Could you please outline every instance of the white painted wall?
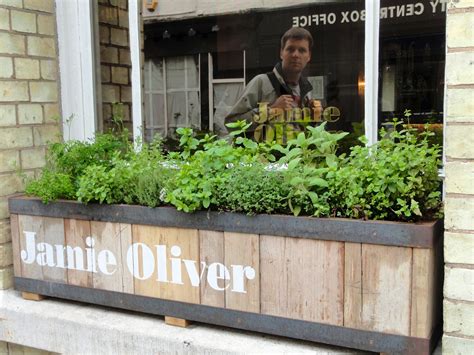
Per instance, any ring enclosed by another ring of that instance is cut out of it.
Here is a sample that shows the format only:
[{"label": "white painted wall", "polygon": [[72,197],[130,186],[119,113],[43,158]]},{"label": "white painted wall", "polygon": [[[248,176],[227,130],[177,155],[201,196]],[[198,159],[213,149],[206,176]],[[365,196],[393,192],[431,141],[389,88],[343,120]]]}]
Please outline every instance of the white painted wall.
[{"label": "white painted wall", "polygon": [[239,12],[257,8],[268,8],[285,7],[306,4],[312,4],[320,2],[327,2],[327,0],[237,0],[175,0],[159,0],[157,8],[154,12],[150,12],[145,9],[143,11],[143,17],[146,19],[178,19],[189,18],[199,16],[206,16]]}]

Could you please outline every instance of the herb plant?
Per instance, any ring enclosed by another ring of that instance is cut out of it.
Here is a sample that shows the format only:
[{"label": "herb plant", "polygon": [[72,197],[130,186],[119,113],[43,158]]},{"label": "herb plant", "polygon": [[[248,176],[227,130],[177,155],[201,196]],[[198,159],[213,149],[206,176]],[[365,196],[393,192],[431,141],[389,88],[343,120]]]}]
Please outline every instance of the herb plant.
[{"label": "herb plant", "polygon": [[245,133],[250,125],[243,120],[228,125],[232,130],[229,139],[219,139],[211,134],[198,139],[190,128],[178,128],[180,151],[167,153],[162,150],[162,141],[158,140],[148,144],[143,143],[137,151],[129,141],[127,130],[117,122],[117,130],[97,136],[94,142],[76,142],[55,143],[49,146],[47,164],[39,179],[28,183],[26,192],[39,197],[45,202],[61,198],[78,200],[84,203],[116,203],[139,204],[151,207],[169,204],[184,212],[209,209],[247,213],[292,213],[296,215],[326,216],[411,221],[435,217],[441,209],[438,172],[440,147],[429,143],[432,134],[427,131],[420,134],[401,122],[395,120],[392,131],[381,130],[381,141],[370,147],[360,145],[351,147],[348,155],[337,155],[338,144],[348,134],[343,132],[328,132],[324,124],[317,127],[307,127],[307,132],[301,132],[284,146],[272,142],[258,143],[247,138]]}]

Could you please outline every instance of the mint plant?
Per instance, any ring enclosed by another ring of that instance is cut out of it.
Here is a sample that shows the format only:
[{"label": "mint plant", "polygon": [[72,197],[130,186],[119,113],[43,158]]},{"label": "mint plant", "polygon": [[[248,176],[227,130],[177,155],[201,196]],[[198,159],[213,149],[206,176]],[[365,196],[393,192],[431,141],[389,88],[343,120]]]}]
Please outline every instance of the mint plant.
[{"label": "mint plant", "polygon": [[428,138],[432,133],[426,131],[419,135],[412,128],[404,129],[401,121],[395,121],[391,133],[382,128],[381,134],[383,138],[376,144],[370,147],[360,146],[353,147],[349,156],[345,158],[339,169],[331,174],[331,202],[334,216],[370,219],[382,219],[411,221],[434,215],[440,208],[440,181],[438,175],[441,148],[436,145],[430,146]]}]

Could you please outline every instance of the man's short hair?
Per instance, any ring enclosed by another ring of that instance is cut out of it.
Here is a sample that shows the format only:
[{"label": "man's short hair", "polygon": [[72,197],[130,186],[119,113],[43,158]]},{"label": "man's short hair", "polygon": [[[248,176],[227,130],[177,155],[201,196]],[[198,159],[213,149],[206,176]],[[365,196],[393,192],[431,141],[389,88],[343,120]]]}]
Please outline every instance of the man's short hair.
[{"label": "man's short hair", "polygon": [[284,48],[286,44],[287,40],[291,39],[298,40],[307,40],[309,44],[309,48],[311,51],[313,44],[313,40],[312,36],[310,32],[303,28],[297,27],[293,27],[288,30],[284,34],[281,39],[281,49],[285,49]]}]

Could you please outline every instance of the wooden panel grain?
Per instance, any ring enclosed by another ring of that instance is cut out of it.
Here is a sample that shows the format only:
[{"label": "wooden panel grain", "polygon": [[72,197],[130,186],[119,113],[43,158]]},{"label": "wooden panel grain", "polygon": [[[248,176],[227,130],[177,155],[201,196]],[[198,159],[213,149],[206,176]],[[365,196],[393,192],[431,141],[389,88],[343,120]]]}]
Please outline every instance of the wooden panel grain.
[{"label": "wooden panel grain", "polygon": [[410,335],[415,337],[428,338],[431,334],[433,325],[435,290],[435,264],[434,249],[425,249],[413,248],[413,257],[411,307],[411,324]]},{"label": "wooden panel grain", "polygon": [[[133,265],[134,283],[134,293],[140,295],[161,298],[161,288],[156,275],[156,263],[155,259],[156,255],[154,251],[153,245],[159,244],[160,236],[160,231],[157,227],[141,225],[132,225],[132,242],[136,248],[136,253],[130,254]],[[149,260],[152,255],[153,259]]]},{"label": "wooden panel grain", "polygon": [[[43,217],[44,241],[49,244],[55,248],[57,248],[56,245],[63,246],[66,244],[65,238],[64,221],[62,218],[57,218]],[[67,283],[67,269],[63,268],[57,266],[57,258],[55,254],[54,261],[54,266],[50,265],[43,265],[43,272],[44,280],[53,281],[61,283]]]},{"label": "wooden panel grain", "polygon": [[343,325],[343,287],[344,265],[344,243],[296,238],[287,238],[286,245],[286,258],[288,262],[288,317],[334,325]]},{"label": "wooden panel grain", "polygon": [[260,235],[260,273],[261,277],[260,281],[261,293],[261,313],[285,317],[288,316],[288,263],[286,253],[286,238],[282,237]]},{"label": "wooden panel grain", "polygon": [[20,240],[18,216],[17,214],[11,214],[10,217],[11,234],[12,242],[13,264],[14,277],[21,277],[21,270],[20,247]]},{"label": "wooden panel grain", "polygon": [[[161,298],[191,303],[200,303],[199,270],[199,238],[198,231],[194,229],[168,228],[138,225],[132,225],[132,232],[133,243],[142,243],[146,245],[153,254],[148,256],[149,252],[145,252],[146,248],[140,247],[136,264],[134,256],[134,263],[141,273],[142,278],[146,278],[143,269],[143,265],[147,263],[146,269],[153,270],[151,276],[146,279],[135,278],[134,282],[135,294]],[[193,285],[189,273],[194,273],[198,278],[198,285]],[[157,246],[164,248],[164,254],[159,253]],[[160,258],[163,262],[163,268],[160,268]],[[149,265],[151,261],[155,264],[153,266]],[[144,252],[148,255],[145,259]],[[144,263],[144,259],[149,261]]]},{"label": "wooden panel grain", "polygon": [[86,244],[86,238],[91,236],[90,221],[71,219],[65,219],[64,223],[66,242],[67,246],[64,253],[68,270],[68,284],[79,286],[93,288],[91,265],[87,265],[87,261],[86,248],[90,248]]},{"label": "wooden panel grain", "polygon": [[396,247],[362,244],[362,282],[363,292],[362,321],[364,329],[394,334],[406,335],[410,335],[410,313],[412,252],[411,248]]},{"label": "wooden panel grain", "polygon": [[[260,313],[260,278],[259,255],[259,235],[255,234],[249,234],[228,232],[224,232],[224,245],[225,265],[230,268],[232,286],[227,289],[225,293],[225,300],[226,308],[257,313]],[[244,292],[237,292],[237,283],[243,282],[243,288]],[[243,280],[238,280],[238,275],[243,275]],[[244,268],[243,272],[238,272],[238,268]]]},{"label": "wooden panel grain", "polygon": [[120,292],[133,293],[133,281],[132,276],[127,267],[126,252],[132,243],[131,236],[131,225],[127,224],[91,221],[91,235],[94,239],[95,243],[94,249],[97,258],[101,257],[109,265],[96,265],[96,272],[93,273],[93,288]]},{"label": "wooden panel grain", "polygon": [[354,328],[360,328],[362,321],[362,251],[362,247],[361,243],[345,243],[344,282],[344,326]]},{"label": "wooden panel grain", "polygon": [[[120,223],[120,249],[122,264],[122,270],[121,268],[122,276],[122,292],[134,294],[134,280],[133,276],[132,271],[128,266],[127,256],[133,242],[132,233],[132,225],[130,224]],[[133,263],[130,264],[133,265]]]},{"label": "wooden panel grain", "polygon": [[[202,275],[200,288],[201,304],[206,305],[225,308],[225,291],[215,290],[209,284],[206,279],[208,267],[213,263],[219,263],[224,264],[224,233],[222,232],[205,230],[199,230],[200,254],[200,275]],[[225,288],[224,279],[219,286],[220,287]]]},{"label": "wooden panel grain", "polygon": [[39,294],[27,292],[22,292],[22,298],[26,300],[35,301],[41,301],[45,299],[45,296]]},{"label": "wooden panel grain", "polygon": [[191,323],[191,322],[185,319],[172,317],[170,316],[165,316],[165,324],[179,327],[184,328],[188,327]]},{"label": "wooden panel grain", "polygon": [[43,242],[44,238],[43,217],[24,215],[19,215],[18,220],[20,239],[20,247],[21,273],[22,277],[30,278],[39,280],[43,280],[43,273],[42,266],[37,263],[37,255],[35,250],[33,255],[36,255],[35,259],[30,263],[29,261],[31,256],[27,251],[26,240],[26,232],[30,232],[34,233],[36,244]]}]

